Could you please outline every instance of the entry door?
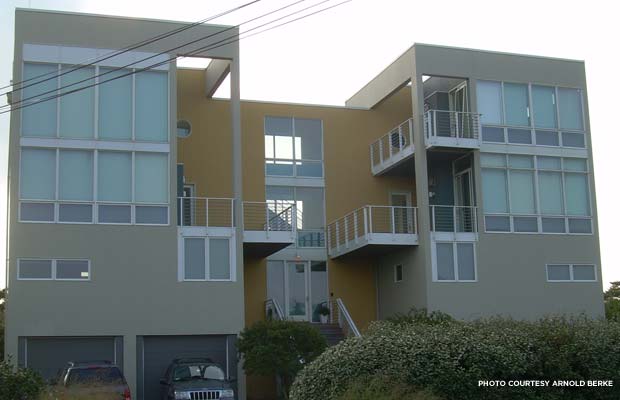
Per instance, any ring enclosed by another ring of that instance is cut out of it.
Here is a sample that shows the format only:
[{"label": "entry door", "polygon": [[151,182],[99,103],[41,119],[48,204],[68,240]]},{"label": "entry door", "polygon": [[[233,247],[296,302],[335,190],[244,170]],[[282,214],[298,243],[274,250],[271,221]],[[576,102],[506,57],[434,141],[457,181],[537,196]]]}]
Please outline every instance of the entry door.
[{"label": "entry door", "polygon": [[287,292],[286,307],[289,319],[307,321],[309,314],[309,306],[308,283],[307,274],[308,276],[308,262],[287,262],[286,278]]},{"label": "entry door", "polygon": [[472,206],[474,197],[473,190],[473,185],[472,172],[471,167],[455,174],[454,178],[455,186],[455,206],[464,206],[457,209],[457,214],[456,214],[458,226],[458,231],[463,232],[473,232],[473,208],[462,208]]},{"label": "entry door", "polygon": [[404,208],[407,207],[411,207],[411,192],[392,192],[390,205],[396,208],[393,209],[394,223],[394,233],[413,233],[413,217],[411,208]]},{"label": "entry door", "polygon": [[452,136],[468,138],[470,137],[470,133],[469,120],[466,114],[469,111],[467,85],[466,81],[449,92],[449,106],[451,111],[454,111],[458,113],[451,113],[451,118]]}]

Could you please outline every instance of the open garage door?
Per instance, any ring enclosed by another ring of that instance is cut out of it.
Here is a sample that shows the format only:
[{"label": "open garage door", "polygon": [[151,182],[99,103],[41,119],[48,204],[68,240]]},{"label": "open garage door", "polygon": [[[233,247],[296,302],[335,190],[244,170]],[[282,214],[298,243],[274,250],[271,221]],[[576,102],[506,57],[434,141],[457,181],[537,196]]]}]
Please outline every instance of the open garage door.
[{"label": "open garage door", "polygon": [[236,377],[236,349],[234,343],[235,335],[185,335],[183,336],[146,336],[138,337],[137,363],[138,367],[138,400],[160,400],[160,381],[172,360],[176,358],[207,357],[220,364],[229,376]]},{"label": "open garage door", "polygon": [[20,337],[19,342],[19,364],[24,367],[31,368],[38,372],[46,379],[55,378],[60,370],[70,361],[105,360],[113,362],[122,369],[123,365],[122,357],[123,351],[122,337]]}]

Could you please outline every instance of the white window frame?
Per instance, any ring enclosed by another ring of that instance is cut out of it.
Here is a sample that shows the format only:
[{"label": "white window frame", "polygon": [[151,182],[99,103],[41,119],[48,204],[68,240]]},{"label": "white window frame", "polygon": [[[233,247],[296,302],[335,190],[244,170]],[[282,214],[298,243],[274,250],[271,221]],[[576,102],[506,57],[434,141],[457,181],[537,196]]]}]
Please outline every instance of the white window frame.
[{"label": "white window frame", "polygon": [[[399,283],[403,281],[404,279],[404,271],[403,264],[397,264],[395,265],[394,266],[394,281],[395,283]],[[398,278],[398,272],[400,268],[400,274],[401,276],[399,280]]]},{"label": "white window frame", "polygon": [[[179,259],[179,282],[236,282],[236,265],[235,237],[233,236],[218,235],[196,236],[180,236]],[[205,243],[205,279],[187,279],[185,276],[185,239],[202,239]],[[210,239],[227,239],[229,247],[229,279],[212,279],[210,276]]]},{"label": "white window frame", "polygon": [[[597,265],[589,263],[549,263],[545,265],[546,281],[552,283],[580,282],[589,283],[598,282],[598,278]],[[549,266],[569,266],[570,280],[549,280]],[[575,265],[580,266],[591,266],[594,271],[594,280],[582,280],[574,279],[574,274],[573,270]]]},{"label": "white window frame", "polygon": [[[478,283],[477,255],[476,242],[470,241],[432,241],[431,255],[432,257],[432,275],[433,282],[442,283]],[[453,247],[453,262],[455,279],[451,280],[438,279],[437,252],[437,243],[442,244],[451,244]],[[474,265],[474,271],[475,279],[471,280],[459,279],[458,256],[457,244],[471,244],[473,249]]]},{"label": "white window frame", "polygon": [[[92,279],[92,274],[91,263],[90,259],[76,258],[57,258],[53,259],[45,258],[38,258],[27,257],[23,258],[17,258],[17,280],[24,281],[91,281]],[[88,269],[88,279],[83,279],[57,278],[57,261],[86,261]],[[51,278],[20,278],[21,261],[51,261]]]}]

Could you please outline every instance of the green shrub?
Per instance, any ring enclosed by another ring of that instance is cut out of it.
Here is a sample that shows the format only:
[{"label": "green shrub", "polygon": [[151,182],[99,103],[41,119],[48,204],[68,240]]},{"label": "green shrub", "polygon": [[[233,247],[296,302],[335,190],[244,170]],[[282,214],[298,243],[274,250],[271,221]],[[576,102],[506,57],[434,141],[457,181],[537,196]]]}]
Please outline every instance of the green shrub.
[{"label": "green shrub", "polygon": [[42,391],[44,387],[44,381],[37,373],[29,369],[18,369],[14,370],[10,362],[0,362],[0,400],[27,400],[36,399]]},{"label": "green shrub", "polygon": [[271,320],[258,322],[243,331],[237,343],[238,349],[244,360],[244,369],[249,375],[270,376],[278,376],[283,387],[283,396],[287,397],[291,383],[299,371],[306,365],[318,357],[325,349],[327,345],[324,337],[314,328],[309,324],[287,321],[275,321]]},{"label": "green shrub", "polygon": [[[394,381],[403,382],[411,387],[427,389],[446,399],[468,400],[541,399],[547,400],[564,399],[620,399],[620,324],[582,318],[574,319],[550,318],[531,323],[500,319],[491,319],[472,322],[407,323],[401,318],[394,322],[375,322],[362,338],[349,339],[329,349],[299,373],[291,390],[291,398],[296,400],[325,399],[338,399],[352,383],[378,375],[385,376]],[[612,388],[569,388],[479,387],[478,380],[613,380],[617,384]]]},{"label": "green shrub", "polygon": [[441,324],[455,322],[455,320],[448,314],[438,311],[433,311],[429,313],[425,308],[420,309],[412,308],[407,314],[398,313],[388,319],[388,321],[399,325],[404,324],[413,324],[418,323],[434,325],[435,324]]},{"label": "green shrub", "polygon": [[372,378],[369,381],[365,379],[359,379],[350,384],[342,395],[338,400],[442,400],[428,391],[420,391],[405,383],[393,380],[388,377],[379,375]]}]

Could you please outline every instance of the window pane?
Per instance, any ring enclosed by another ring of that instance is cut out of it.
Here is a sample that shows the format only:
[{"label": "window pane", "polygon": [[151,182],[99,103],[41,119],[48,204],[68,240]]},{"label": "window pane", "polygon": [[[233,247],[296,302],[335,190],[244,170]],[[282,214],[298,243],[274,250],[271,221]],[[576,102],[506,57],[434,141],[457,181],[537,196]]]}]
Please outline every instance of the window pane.
[{"label": "window pane", "polygon": [[554,157],[538,156],[537,159],[537,165],[538,169],[559,170],[561,170],[561,159],[558,157]]},{"label": "window pane", "polygon": [[273,176],[293,176],[294,172],[293,165],[293,161],[279,161],[266,161],[266,175]]},{"label": "window pane", "polygon": [[562,177],[560,172],[543,172],[538,172],[539,196],[541,212],[544,215],[561,215],[564,213],[563,200]]},{"label": "window pane", "polygon": [[127,152],[111,152],[99,151],[98,156],[98,200],[108,201],[131,202],[131,153]]},{"label": "window pane", "polygon": [[79,280],[88,280],[90,277],[88,261],[84,260],[56,260],[56,279]]},{"label": "window pane", "polygon": [[568,223],[570,233],[592,233],[592,228],[591,219],[569,218]]},{"label": "window pane", "polygon": [[284,307],[285,303],[285,299],[284,288],[285,285],[284,280],[284,261],[275,261],[267,260],[267,296],[268,298],[276,300],[280,307]]},{"label": "window pane", "polygon": [[504,129],[495,127],[486,127],[482,126],[482,140],[488,142],[501,142],[501,143],[505,142],[504,135]]},{"label": "window pane", "polygon": [[525,144],[532,144],[531,132],[530,130],[518,129],[514,129],[510,128],[508,131],[508,143]]},{"label": "window pane", "polygon": [[290,201],[290,204],[292,204],[294,197],[294,191],[292,187],[286,186],[266,186],[266,200],[285,200]]},{"label": "window pane", "polygon": [[526,168],[530,169],[534,167],[533,158],[532,156],[514,155],[509,155],[509,167],[514,168]]},{"label": "window pane", "polygon": [[54,221],[54,203],[20,203],[20,221],[32,221],[49,222]]},{"label": "window pane", "polygon": [[485,216],[485,228],[487,232],[510,232],[510,217],[506,216]]},{"label": "window pane", "polygon": [[549,281],[570,281],[570,265],[547,265],[547,277]]},{"label": "window pane", "polygon": [[312,322],[319,322],[320,320],[319,310],[321,305],[325,305],[329,296],[329,292],[327,282],[327,267],[325,261],[318,261],[311,262],[310,277],[310,291],[312,295]]},{"label": "window pane", "polygon": [[168,76],[166,72],[147,71],[135,74],[135,88],[136,92],[135,101],[135,135],[137,141],[145,141],[168,142]]},{"label": "window pane", "polygon": [[437,276],[438,280],[455,280],[454,261],[453,247],[452,243],[436,243],[437,267]]},{"label": "window pane", "polygon": [[59,204],[59,221],[64,222],[71,222],[92,223],[93,220],[92,215],[92,205],[88,204]]},{"label": "window pane", "polygon": [[506,171],[502,170],[483,169],[482,174],[482,185],[483,193],[484,211],[487,213],[504,213],[508,212],[507,197],[507,192]]},{"label": "window pane", "polygon": [[513,217],[514,232],[538,232],[538,226],[536,217]]},{"label": "window pane", "polygon": [[555,131],[546,131],[536,130],[536,144],[546,146],[559,146],[559,133]]},{"label": "window pane", "polygon": [[[94,138],[94,99],[95,87],[87,87],[94,84],[95,68],[81,68],[72,71],[61,76],[61,87],[73,85],[61,90],[62,97],[60,97],[60,126],[59,133],[60,137],[73,138]],[[64,71],[73,69],[73,66],[63,66]],[[64,94],[74,90],[80,90],[70,94]]]},{"label": "window pane", "polygon": [[522,84],[504,83],[504,95],[506,118],[506,124],[514,126],[526,126],[530,125],[528,113],[528,90],[527,85]]},{"label": "window pane", "polygon": [[139,206],[135,206],[136,219],[136,223],[141,224],[168,224],[168,207]]},{"label": "window pane", "polygon": [[565,233],[566,228],[565,225],[565,218],[542,218],[542,224],[543,232],[548,233]]},{"label": "window pane", "polygon": [[581,101],[581,91],[577,89],[562,88],[558,88],[559,103],[560,123],[561,128],[566,129],[583,130],[583,125]]},{"label": "window pane", "polygon": [[138,202],[167,203],[169,190],[168,183],[168,167],[167,154],[145,153],[137,153],[135,155],[135,200]]},{"label": "window pane", "polygon": [[587,163],[586,159],[570,158],[564,158],[563,160],[564,170],[569,171],[580,171],[584,172],[587,171]]},{"label": "window pane", "polygon": [[106,205],[99,205],[98,210],[98,222],[103,223],[119,223],[126,224],[131,223],[131,207],[127,205],[128,206]]},{"label": "window pane", "polygon": [[[55,96],[55,92],[44,94],[45,92],[56,90],[58,86],[58,78],[48,79],[54,76],[58,73],[58,66],[50,64],[39,64],[25,63],[23,80],[34,79],[31,83],[46,80],[33,86],[24,88],[22,92],[23,99],[31,99],[22,104],[31,104],[21,110],[22,114],[21,128],[23,136],[53,137],[56,136],[57,126],[57,99],[40,101],[51,96]],[[37,100],[42,102],[37,104]]]},{"label": "window pane", "polygon": [[297,118],[294,120],[295,130],[295,137],[299,144],[296,150],[296,159],[313,160],[322,160],[322,124],[321,120],[313,119],[301,119]]},{"label": "window pane", "polygon": [[543,86],[536,86],[535,84],[532,88],[532,96],[535,126],[545,128],[553,128],[557,127],[555,101],[555,90],[553,87]]},{"label": "window pane", "polygon": [[477,81],[477,88],[478,111],[481,115],[481,124],[502,125],[501,96],[501,82],[481,81]]},{"label": "window pane", "polygon": [[47,149],[23,148],[21,152],[21,166],[20,197],[23,199],[38,199],[51,200],[55,199],[56,183],[56,151]]},{"label": "window pane", "polygon": [[209,239],[209,257],[210,279],[231,279],[230,269],[231,271],[229,244],[229,239]]},{"label": "window pane", "polygon": [[205,239],[199,238],[186,238],[184,241],[184,279],[197,279],[202,280],[206,279],[205,272]]},{"label": "window pane", "polygon": [[286,117],[265,117],[265,134],[275,136],[292,136],[293,126],[292,118]]},{"label": "window pane", "polygon": [[265,158],[270,159],[270,158],[274,158],[274,137],[270,135],[265,135],[264,140],[265,138]]},{"label": "window pane", "polygon": [[293,138],[285,136],[273,136],[274,143],[275,147],[275,158],[279,159],[292,160],[293,158]]},{"label": "window pane", "polygon": [[18,273],[19,279],[52,279],[52,260],[19,260],[19,264]]},{"label": "window pane", "polygon": [[297,247],[325,247],[325,236],[324,231],[320,230],[307,231],[297,230]]},{"label": "window pane", "polygon": [[[132,123],[131,119],[132,109],[132,75],[128,76],[109,81],[99,85],[99,94],[98,137],[102,139],[123,140],[131,140]],[[107,81],[126,74],[131,70],[123,70],[115,71],[110,68],[106,68],[100,67],[100,74],[107,74],[100,78],[100,81]]]},{"label": "window pane", "polygon": [[487,167],[506,167],[506,156],[503,154],[499,154],[481,153],[481,165]]},{"label": "window pane", "polygon": [[298,216],[301,215],[301,219],[298,217],[297,226],[298,229],[322,229],[324,226],[324,209],[323,188],[296,188],[296,203]]},{"label": "window pane", "polygon": [[562,143],[564,147],[568,147],[585,148],[585,135],[582,133],[562,132]]},{"label": "window pane", "polygon": [[510,170],[510,189],[511,211],[515,213],[526,214],[532,214],[536,212],[534,190],[534,177],[533,172],[527,171],[522,171]]},{"label": "window pane", "polygon": [[296,168],[297,172],[297,176],[306,177],[323,177],[323,161],[296,161],[297,165]]},{"label": "window pane", "polygon": [[61,150],[59,156],[59,198],[62,200],[93,200],[93,151],[67,150]]},{"label": "window pane", "polygon": [[589,196],[587,178],[587,174],[573,173],[565,173],[565,182],[566,204],[568,215],[578,215],[589,216],[590,214]]},{"label": "window pane", "polygon": [[592,265],[573,265],[573,279],[577,281],[596,281],[595,267]]},{"label": "window pane", "polygon": [[457,254],[458,276],[458,280],[476,280],[475,271],[474,245],[472,243],[457,243]]}]

